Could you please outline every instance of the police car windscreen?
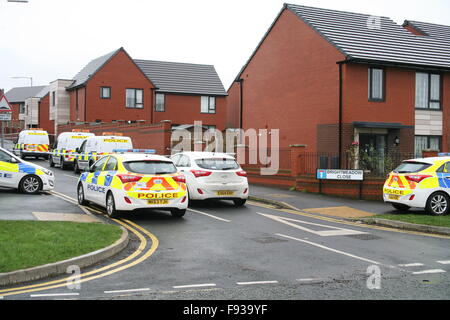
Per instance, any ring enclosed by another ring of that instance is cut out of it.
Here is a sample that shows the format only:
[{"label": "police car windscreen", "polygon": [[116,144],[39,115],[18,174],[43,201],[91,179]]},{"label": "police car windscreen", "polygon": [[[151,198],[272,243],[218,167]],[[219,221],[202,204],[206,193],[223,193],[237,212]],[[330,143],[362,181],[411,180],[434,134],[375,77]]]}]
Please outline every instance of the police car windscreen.
[{"label": "police car windscreen", "polygon": [[432,164],[417,162],[403,162],[399,167],[394,170],[395,173],[417,173],[422,171],[430,167],[431,165]]},{"label": "police car windscreen", "polygon": [[232,159],[228,159],[224,158],[225,159],[217,158],[212,158],[210,159],[200,159],[195,161],[198,166],[203,169],[212,170],[236,170],[241,169],[239,165],[236,161]]},{"label": "police car windscreen", "polygon": [[129,162],[124,162],[123,164],[126,170],[133,173],[144,174],[172,174],[178,172],[175,166],[172,162],[154,161],[131,161]]}]

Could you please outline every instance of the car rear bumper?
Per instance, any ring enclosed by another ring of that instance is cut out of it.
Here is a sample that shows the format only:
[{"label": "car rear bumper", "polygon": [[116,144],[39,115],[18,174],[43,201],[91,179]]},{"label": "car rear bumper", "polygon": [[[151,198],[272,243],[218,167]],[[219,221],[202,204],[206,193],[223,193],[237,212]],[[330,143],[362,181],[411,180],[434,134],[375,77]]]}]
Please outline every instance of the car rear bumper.
[{"label": "car rear bumper", "polygon": [[138,199],[129,195],[126,191],[118,191],[113,193],[115,199],[116,209],[120,211],[131,211],[141,209],[158,209],[162,210],[179,209],[187,209],[189,200],[186,192],[182,197],[171,199],[155,199],[158,200],[166,200],[166,203],[156,204],[150,202],[154,199]]}]

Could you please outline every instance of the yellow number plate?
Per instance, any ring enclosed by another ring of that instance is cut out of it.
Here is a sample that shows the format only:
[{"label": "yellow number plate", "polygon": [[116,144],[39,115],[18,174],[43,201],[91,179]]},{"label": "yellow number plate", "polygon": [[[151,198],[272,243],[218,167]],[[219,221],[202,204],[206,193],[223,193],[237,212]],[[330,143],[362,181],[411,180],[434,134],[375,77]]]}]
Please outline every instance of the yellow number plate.
[{"label": "yellow number plate", "polygon": [[400,200],[400,196],[398,195],[389,195],[389,200]]},{"label": "yellow number plate", "polygon": [[233,191],[217,191],[217,195],[220,196],[232,196],[236,193]]},{"label": "yellow number plate", "polygon": [[165,205],[169,204],[169,200],[155,199],[157,200],[148,200],[148,204],[153,205]]}]

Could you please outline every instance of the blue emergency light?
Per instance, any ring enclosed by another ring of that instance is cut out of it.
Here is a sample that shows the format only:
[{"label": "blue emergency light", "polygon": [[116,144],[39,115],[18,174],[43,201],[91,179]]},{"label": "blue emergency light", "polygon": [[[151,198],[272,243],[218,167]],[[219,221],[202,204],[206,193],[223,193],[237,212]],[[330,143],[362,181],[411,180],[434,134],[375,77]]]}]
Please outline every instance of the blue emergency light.
[{"label": "blue emergency light", "polygon": [[151,154],[155,154],[156,152],[156,150],[150,149],[115,149],[114,148],[113,153],[138,153]]}]

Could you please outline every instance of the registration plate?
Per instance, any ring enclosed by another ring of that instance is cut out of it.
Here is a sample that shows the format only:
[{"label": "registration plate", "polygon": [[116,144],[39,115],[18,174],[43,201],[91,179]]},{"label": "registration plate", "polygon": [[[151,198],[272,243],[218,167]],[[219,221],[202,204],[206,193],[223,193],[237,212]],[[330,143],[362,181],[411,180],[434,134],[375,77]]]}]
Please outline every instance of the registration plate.
[{"label": "registration plate", "polygon": [[161,199],[158,199],[154,200],[148,200],[148,204],[153,205],[165,205],[169,204],[169,200]]},{"label": "registration plate", "polygon": [[217,191],[217,195],[220,196],[232,196],[236,193],[233,191]]},{"label": "registration plate", "polygon": [[390,195],[388,196],[389,200],[396,200],[396,201],[400,200],[400,196],[398,195]]}]

